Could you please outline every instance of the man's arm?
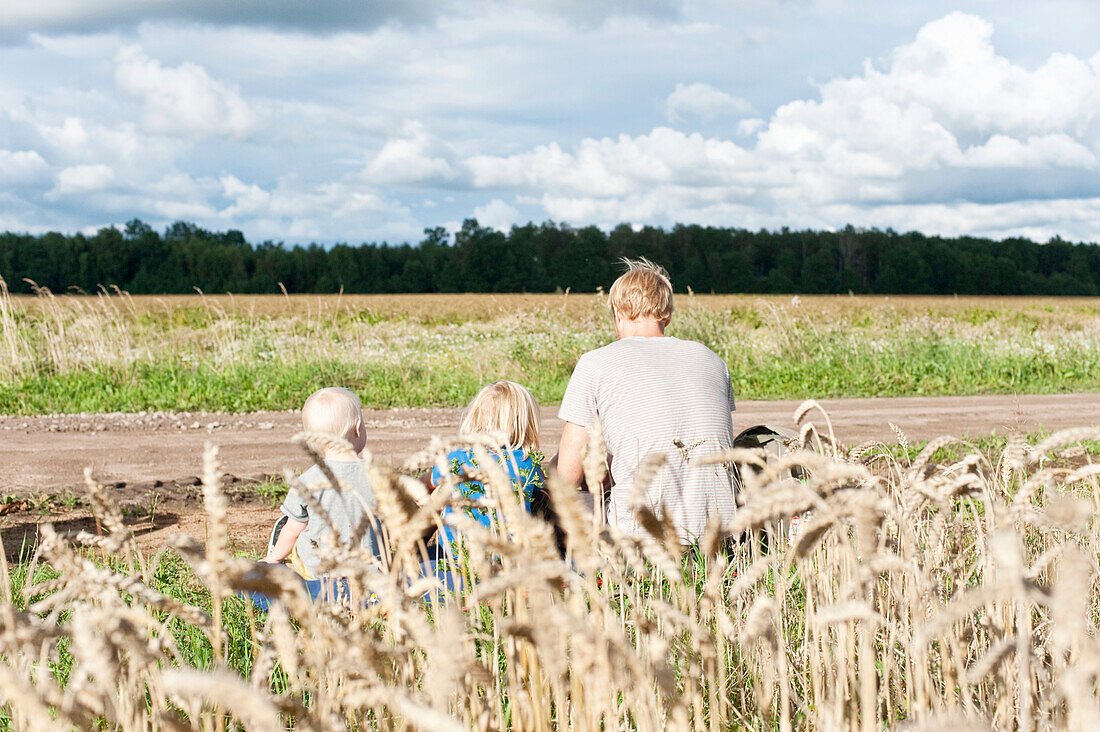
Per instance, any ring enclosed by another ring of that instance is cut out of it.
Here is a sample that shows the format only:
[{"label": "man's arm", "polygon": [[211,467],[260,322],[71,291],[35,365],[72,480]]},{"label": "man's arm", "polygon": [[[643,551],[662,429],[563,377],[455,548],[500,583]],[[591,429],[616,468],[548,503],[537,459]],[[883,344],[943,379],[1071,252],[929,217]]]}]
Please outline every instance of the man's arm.
[{"label": "man's arm", "polygon": [[283,561],[291,552],[296,541],[308,524],[288,517],[287,523],[279,534],[276,543],[267,556],[260,560],[266,563],[277,564]]},{"label": "man's arm", "polygon": [[589,438],[587,429],[579,425],[566,421],[563,431],[556,460],[556,466],[558,474],[568,485],[579,486],[584,476],[583,467],[583,449]]}]

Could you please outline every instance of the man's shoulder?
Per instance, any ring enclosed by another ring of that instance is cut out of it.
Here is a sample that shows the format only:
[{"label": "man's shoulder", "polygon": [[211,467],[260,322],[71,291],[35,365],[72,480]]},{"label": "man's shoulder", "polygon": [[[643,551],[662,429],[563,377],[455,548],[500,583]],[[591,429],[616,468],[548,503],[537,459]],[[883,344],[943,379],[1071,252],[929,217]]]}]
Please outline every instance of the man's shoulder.
[{"label": "man's shoulder", "polygon": [[720,356],[704,343],[693,340],[688,340],[674,339],[680,346],[683,350],[703,359],[712,359],[724,363]]},{"label": "man's shoulder", "polygon": [[623,344],[623,340],[616,340],[609,343],[586,352],[580,358],[589,360],[602,358],[616,353],[622,350]]},{"label": "man's shoulder", "polygon": [[613,348],[618,342],[608,344],[583,353],[577,360],[573,373],[574,377],[585,377],[600,372],[605,364],[615,359],[617,351]]},{"label": "man's shoulder", "polygon": [[626,339],[620,339],[589,351],[582,355],[578,365],[582,362],[590,364],[598,364],[622,358],[632,353],[634,349],[632,342]]},{"label": "man's shoulder", "polygon": [[618,340],[587,353],[595,358],[603,358],[634,357],[655,347],[666,352],[672,351],[684,355],[722,360],[715,352],[702,342],[688,339],[682,339],[672,336],[658,338],[631,338]]},{"label": "man's shoulder", "polygon": [[[592,372],[602,372],[609,367],[620,367],[627,363],[643,363],[648,355],[662,352],[666,354],[675,353],[678,358],[684,358],[699,362],[711,362],[715,364],[725,364],[721,357],[706,345],[697,341],[667,337],[658,339],[621,339],[587,352],[578,361],[576,371],[581,373]],[[652,347],[657,347],[659,351],[652,351]]]}]

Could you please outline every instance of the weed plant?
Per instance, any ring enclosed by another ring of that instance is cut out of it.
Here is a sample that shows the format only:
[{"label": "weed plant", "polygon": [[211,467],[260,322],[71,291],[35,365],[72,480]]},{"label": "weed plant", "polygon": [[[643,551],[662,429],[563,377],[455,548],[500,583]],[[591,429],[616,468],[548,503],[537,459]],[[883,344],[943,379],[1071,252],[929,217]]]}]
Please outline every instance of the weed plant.
[{"label": "weed plant", "polygon": [[[566,534],[564,558],[548,525],[526,513],[492,459],[480,459],[487,498],[501,520],[490,530],[454,511],[448,518],[465,538],[461,573],[475,580],[451,591],[423,565],[423,536],[459,494],[445,487],[428,496],[409,475],[444,460],[451,445],[436,443],[397,473],[366,458],[386,545],[381,559],[347,547],[321,548],[324,571],[351,577],[351,596],[342,603],[311,603],[290,571],[233,556],[226,542],[226,508],[215,451],[206,453],[203,475],[208,541],[204,546],[182,538],[173,550],[143,558],[103,488],[89,480],[88,498],[104,531],[62,537],[45,526],[33,561],[10,569],[0,591],[0,690],[5,724],[11,728],[218,729],[240,724],[251,729],[419,728],[430,729],[878,729],[904,724],[914,729],[1096,729],[1100,723],[1097,559],[1100,540],[1096,429],[1066,430],[1033,445],[1014,435],[996,452],[949,455],[950,437],[931,441],[916,455],[899,429],[900,452],[879,442],[844,449],[808,422],[817,415],[812,401],[796,412],[802,435],[776,463],[749,449],[706,458],[737,464],[745,483],[732,524],[710,526],[700,543],[685,553],[669,523],[644,502],[636,508],[643,537],[626,538],[585,512],[576,492],[551,480],[548,488]],[[594,438],[584,459],[588,482],[598,486],[605,466],[602,444]],[[270,613],[261,613],[235,595],[248,589],[273,597]],[[795,514],[809,519],[791,542],[782,525]],[[805,470],[806,481],[785,479],[793,467]]]},{"label": "weed plant", "polygon": [[[35,298],[15,298],[0,292],[0,414],[163,410],[243,411],[296,408],[314,389],[335,383],[354,388],[368,407],[462,406],[488,381],[505,377],[528,385],[542,404],[559,402],[579,355],[614,340],[612,324],[602,295],[523,295],[366,297],[132,298],[123,293],[59,297],[41,289]],[[669,334],[704,342],[728,362],[737,399],[1071,392],[1100,389],[1100,308],[1095,300],[976,298],[777,298],[680,295]]]}]

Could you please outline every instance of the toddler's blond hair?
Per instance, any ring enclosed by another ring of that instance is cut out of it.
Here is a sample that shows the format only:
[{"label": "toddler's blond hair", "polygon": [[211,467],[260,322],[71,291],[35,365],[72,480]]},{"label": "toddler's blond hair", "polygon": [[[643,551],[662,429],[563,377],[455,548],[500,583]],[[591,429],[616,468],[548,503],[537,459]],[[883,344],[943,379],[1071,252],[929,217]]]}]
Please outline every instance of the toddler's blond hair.
[{"label": "toddler's blond hair", "polygon": [[666,325],[670,321],[673,311],[673,292],[670,280],[664,268],[644,258],[632,260],[624,258],[622,262],[626,268],[626,272],[613,283],[609,293],[608,304],[613,312],[617,311],[629,320],[650,319]]},{"label": "toddler's blond hair", "polygon": [[340,438],[348,438],[350,434],[362,417],[361,401],[357,395],[348,389],[337,387],[327,387],[316,391],[308,397],[302,409],[302,420],[304,431],[314,432]]},{"label": "toddler's blond hair", "polygon": [[485,386],[471,402],[463,418],[460,428],[460,435],[470,435],[501,434],[508,440],[506,446],[510,449],[521,449],[528,453],[539,448],[539,422],[538,405],[528,389],[514,382],[501,380]]}]

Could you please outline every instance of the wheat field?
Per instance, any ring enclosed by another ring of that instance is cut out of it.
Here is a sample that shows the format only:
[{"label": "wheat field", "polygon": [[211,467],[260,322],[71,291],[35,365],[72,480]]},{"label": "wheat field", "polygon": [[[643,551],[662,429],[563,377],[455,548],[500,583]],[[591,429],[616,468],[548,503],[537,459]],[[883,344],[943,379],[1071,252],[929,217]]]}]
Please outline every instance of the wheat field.
[{"label": "wheat field", "polygon": [[[919,455],[876,442],[843,449],[831,439],[827,416],[809,401],[794,415],[803,433],[777,461],[751,449],[720,456],[739,467],[745,486],[733,524],[710,527],[701,545],[684,555],[669,524],[643,507],[637,511],[646,539],[628,539],[592,520],[573,491],[551,482],[549,488],[565,532],[566,556],[560,556],[550,525],[525,513],[501,471],[482,454],[483,480],[502,521],[490,532],[456,511],[451,518],[467,539],[460,586],[449,590],[421,568],[424,534],[457,492],[437,491],[427,498],[410,475],[444,459],[449,446],[438,442],[399,471],[367,461],[387,544],[381,562],[348,548],[321,549],[328,568],[351,577],[351,596],[333,604],[313,604],[289,571],[236,557],[228,545],[216,449],[206,452],[203,491],[208,524],[206,546],[183,540],[162,556],[142,557],[105,491],[89,478],[88,489],[102,532],[62,536],[45,527],[32,566],[10,567],[0,606],[0,683],[6,724],[15,729],[428,729],[432,730],[667,729],[1097,729],[1100,725],[1096,510],[1100,502],[1094,428],[1063,431],[1031,446],[1016,435],[996,454],[969,452],[948,437],[931,442]],[[197,590],[175,594],[156,589],[154,579],[177,552],[188,562]],[[588,481],[598,485],[605,464],[598,434],[584,459]],[[235,596],[240,591],[260,591],[276,600],[265,615]],[[184,650],[198,638],[209,654],[198,664]],[[788,542],[790,517],[799,515],[801,530]]]},{"label": "wheat field", "polygon": [[[357,390],[367,407],[463,406],[487,382],[504,377],[527,385],[541,403],[559,403],[578,356],[615,338],[603,294],[511,295],[200,296],[132,297],[122,292],[76,295],[10,296],[0,280],[0,414],[26,414],[160,410],[229,412],[294,409],[315,389],[337,383]],[[669,335],[700,341],[726,360],[738,400],[1025,393],[1067,393],[1100,390],[1100,304],[1095,298],[779,297],[678,294]]]}]

